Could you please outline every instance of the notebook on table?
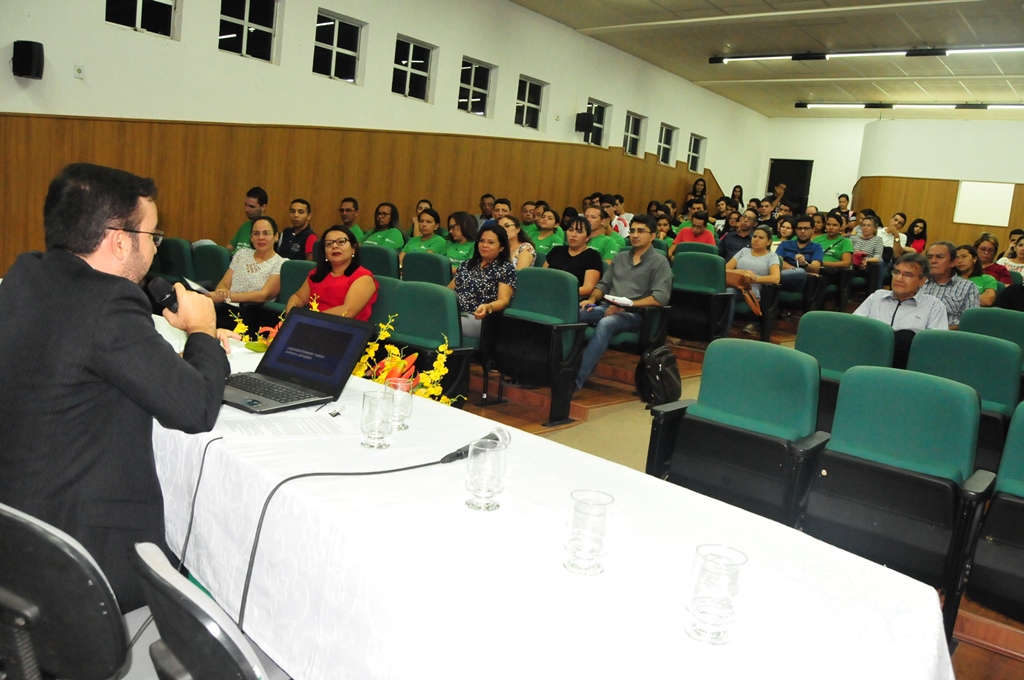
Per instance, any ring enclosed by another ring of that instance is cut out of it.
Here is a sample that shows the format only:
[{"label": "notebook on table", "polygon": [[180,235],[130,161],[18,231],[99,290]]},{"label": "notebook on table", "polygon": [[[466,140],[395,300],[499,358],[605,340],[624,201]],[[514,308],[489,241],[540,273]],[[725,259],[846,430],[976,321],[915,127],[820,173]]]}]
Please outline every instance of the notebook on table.
[{"label": "notebook on table", "polygon": [[364,353],[373,330],[372,324],[342,317],[294,307],[287,317],[254,372],[232,374],[227,377],[223,403],[252,413],[271,413],[334,401],[340,396],[355,366]]}]

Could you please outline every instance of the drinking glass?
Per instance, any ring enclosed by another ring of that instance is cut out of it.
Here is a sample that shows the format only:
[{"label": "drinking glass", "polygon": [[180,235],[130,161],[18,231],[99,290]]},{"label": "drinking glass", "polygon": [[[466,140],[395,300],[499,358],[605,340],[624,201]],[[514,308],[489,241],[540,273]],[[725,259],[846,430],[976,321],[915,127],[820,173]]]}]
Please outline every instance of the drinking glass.
[{"label": "drinking glass", "polygon": [[392,432],[392,417],[394,397],[391,391],[376,391],[363,394],[361,429],[366,438],[360,443],[364,448],[381,449],[386,448],[390,445],[384,438]]},{"label": "drinking glass", "polygon": [[570,558],[564,562],[564,567],[572,573],[587,575],[599,575],[605,570],[600,560],[607,552],[605,540],[608,523],[609,512],[614,499],[610,494],[594,490],[576,490],[571,493],[572,507],[570,521],[570,534],[565,546]]},{"label": "drinking glass", "polygon": [[690,618],[686,630],[691,637],[699,641],[717,645],[725,644],[731,640],[732,626],[735,620],[734,599],[739,590],[739,569],[747,560],[746,554],[729,546],[706,544],[697,547],[691,575],[693,593],[687,608]]},{"label": "drinking glass", "polygon": [[409,426],[405,423],[405,419],[411,417],[412,405],[412,394],[413,380],[408,378],[396,378],[387,378],[385,382],[386,389],[393,394],[394,402],[392,418],[395,424],[395,430],[400,431],[407,430]]},{"label": "drinking glass", "polygon": [[487,439],[474,440],[470,445],[467,460],[466,488],[474,497],[466,501],[466,505],[474,510],[493,511],[500,507],[495,498],[503,491],[503,479],[507,458],[507,447],[503,442]]}]

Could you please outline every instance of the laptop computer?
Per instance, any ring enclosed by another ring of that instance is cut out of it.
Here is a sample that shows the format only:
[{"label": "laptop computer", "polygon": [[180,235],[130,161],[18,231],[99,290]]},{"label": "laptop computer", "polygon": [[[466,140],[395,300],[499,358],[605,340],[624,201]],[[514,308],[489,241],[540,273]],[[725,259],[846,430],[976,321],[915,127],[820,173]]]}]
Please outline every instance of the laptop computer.
[{"label": "laptop computer", "polygon": [[368,323],[300,308],[293,308],[254,372],[232,374],[227,378],[223,403],[253,413],[271,413],[334,401],[340,396],[355,366],[364,353],[374,327]]}]

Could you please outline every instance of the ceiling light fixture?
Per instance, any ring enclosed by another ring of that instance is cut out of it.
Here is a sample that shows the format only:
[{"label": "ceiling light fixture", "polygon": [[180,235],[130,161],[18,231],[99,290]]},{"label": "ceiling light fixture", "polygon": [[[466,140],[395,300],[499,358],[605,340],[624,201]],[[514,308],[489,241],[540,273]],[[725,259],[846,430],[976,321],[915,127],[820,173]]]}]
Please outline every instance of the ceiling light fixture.
[{"label": "ceiling light fixture", "polygon": [[951,109],[964,110],[1024,110],[1024,103],[1010,104],[962,103],[958,104],[946,103],[890,103],[874,102],[852,103],[827,103],[795,102],[794,107],[800,109],[920,109],[947,110]]},{"label": "ceiling light fixture", "polygon": [[751,61],[786,60],[798,61],[819,60],[827,60],[841,58],[886,57],[918,57],[978,54],[1024,52],[1024,46],[1003,46],[1001,47],[948,48],[915,48],[904,50],[889,50],[846,52],[822,53],[811,52],[792,54],[759,55],[747,56],[714,56],[709,58],[708,64],[726,64],[732,62]]}]

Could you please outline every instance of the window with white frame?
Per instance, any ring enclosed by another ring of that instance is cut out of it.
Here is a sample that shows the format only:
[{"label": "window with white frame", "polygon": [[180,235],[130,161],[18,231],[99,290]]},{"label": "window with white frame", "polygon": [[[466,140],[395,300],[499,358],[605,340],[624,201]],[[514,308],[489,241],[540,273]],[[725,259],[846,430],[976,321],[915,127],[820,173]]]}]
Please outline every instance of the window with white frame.
[{"label": "window with white frame", "polygon": [[637,114],[631,112],[627,112],[626,117],[623,144],[624,152],[628,155],[636,157],[642,156],[643,150],[643,134],[645,126],[646,118]]},{"label": "window with white frame", "polygon": [[219,49],[267,61],[272,61],[275,30],[277,3],[273,0],[221,0],[221,8],[219,28]]},{"label": "window with white frame", "polygon": [[458,109],[481,116],[486,116],[490,90],[492,66],[487,65],[466,58],[462,60],[458,101]]},{"label": "window with white frame", "polygon": [[678,129],[663,123],[660,128],[658,146],[658,154],[659,162],[666,165],[675,165],[675,145],[676,133]]},{"label": "window with white frame", "polygon": [[139,31],[153,33],[174,38],[175,0],[106,0],[105,21],[131,28]]},{"label": "window with white frame", "polygon": [[588,100],[587,113],[592,116],[592,124],[590,128],[584,135],[584,143],[591,144],[597,146],[604,146],[604,134],[606,123],[606,119],[609,106],[595,100]]},{"label": "window with white frame", "polygon": [[312,72],[353,83],[357,81],[357,70],[359,58],[360,38],[362,24],[349,19],[344,19],[321,9],[317,15]]},{"label": "window with white frame", "polygon": [[544,83],[520,75],[518,87],[515,117],[514,124],[538,130],[540,126],[542,107],[542,98]]},{"label": "window with white frame", "polygon": [[695,134],[691,134],[689,147],[687,164],[690,172],[701,174],[703,172],[704,160],[704,155],[707,138]]},{"label": "window with white frame", "polygon": [[429,78],[432,47],[399,36],[396,41],[392,86],[392,92],[408,97],[427,101],[429,94]]}]

